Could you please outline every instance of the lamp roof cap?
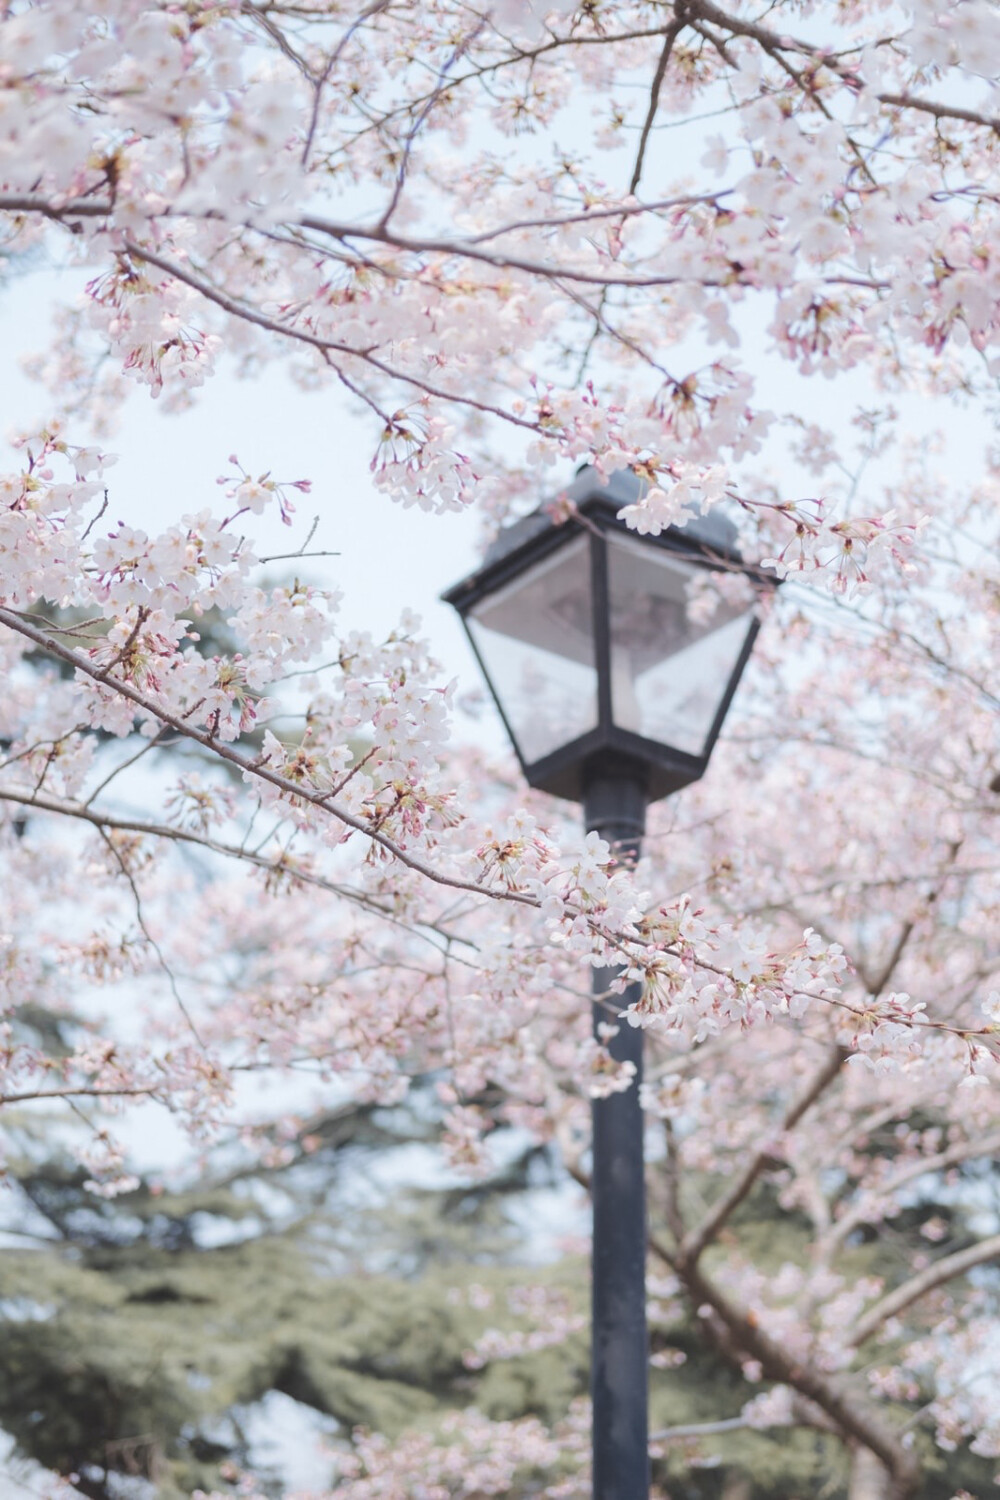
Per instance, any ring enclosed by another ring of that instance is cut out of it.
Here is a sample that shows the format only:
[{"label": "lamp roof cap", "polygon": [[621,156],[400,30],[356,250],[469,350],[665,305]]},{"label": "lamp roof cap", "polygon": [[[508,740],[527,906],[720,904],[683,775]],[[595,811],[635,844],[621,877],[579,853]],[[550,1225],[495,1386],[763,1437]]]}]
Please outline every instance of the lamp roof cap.
[{"label": "lamp roof cap", "polygon": [[[578,472],[573,481],[562,493],[583,512],[590,506],[613,507],[615,512],[639,501],[648,488],[648,484],[631,470],[621,469],[614,472],[606,480],[591,465],[585,465]],[[737,529],[732,520],[718,508],[667,528],[671,533],[695,547],[720,553],[732,560],[739,560]],[[557,525],[546,505],[502,528],[486,553],[482,567],[489,567]]]}]

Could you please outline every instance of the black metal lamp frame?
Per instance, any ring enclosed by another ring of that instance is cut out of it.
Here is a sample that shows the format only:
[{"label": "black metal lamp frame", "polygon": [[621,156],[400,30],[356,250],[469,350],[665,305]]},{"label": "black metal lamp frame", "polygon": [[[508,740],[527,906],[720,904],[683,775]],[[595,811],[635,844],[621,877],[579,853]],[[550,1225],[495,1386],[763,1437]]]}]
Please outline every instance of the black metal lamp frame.
[{"label": "black metal lamp frame", "polygon": [[[618,516],[619,510],[639,497],[639,480],[625,470],[606,483],[592,470],[584,470],[567,494],[575,501],[575,516],[560,524],[539,512],[506,529],[480,569],[441,596],[457,610],[530,786],[569,800],[583,801],[590,776],[609,768],[630,767],[642,775],[648,802],[665,797],[702,777],[756,638],[760,622],[751,621],[739,656],[725,688],[701,754],[697,756],[615,725],[612,712],[611,653],[607,536],[614,533],[636,536]],[[598,713],[598,726],[532,763],[525,760],[516,734],[469,625],[469,613],[479,601],[582,534],[589,540]],[[735,529],[724,517],[711,515],[694,521],[683,529],[671,527],[643,543],[670,552],[705,571],[737,571],[762,586],[773,587],[775,578],[745,564],[735,545]]]}]

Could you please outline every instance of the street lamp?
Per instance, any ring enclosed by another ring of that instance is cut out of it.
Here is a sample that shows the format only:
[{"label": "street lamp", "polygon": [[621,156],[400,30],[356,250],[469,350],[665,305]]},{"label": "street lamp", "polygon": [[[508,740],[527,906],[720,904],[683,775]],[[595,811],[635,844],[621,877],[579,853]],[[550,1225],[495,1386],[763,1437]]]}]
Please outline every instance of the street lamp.
[{"label": "street lamp", "polygon": [[[617,471],[607,482],[585,467],[565,493],[575,507],[561,523],[543,509],[502,530],[480,568],[442,596],[457,607],[530,786],[583,804],[585,827],[599,832],[625,860],[638,857],[648,804],[702,777],[759,628],[755,595],[775,581],[741,561],[734,525],[717,510],[653,537],[629,531],[618,512],[641,497],[643,484],[630,470]],[[595,1500],[646,1500],[649,1488],[645,1284],[646,1232],[641,1104],[642,1029],[622,1026],[609,1045],[612,1057],[636,1065],[635,1087],[593,1102],[593,1253],[592,1300],[593,1491]],[[739,575],[743,583],[718,590],[706,613],[697,608],[697,586],[716,574]],[[594,971],[594,993],[605,994],[615,971]],[[594,1003],[594,1026],[607,1019],[606,1006]],[[636,986],[622,996],[622,1009],[639,997]]]}]

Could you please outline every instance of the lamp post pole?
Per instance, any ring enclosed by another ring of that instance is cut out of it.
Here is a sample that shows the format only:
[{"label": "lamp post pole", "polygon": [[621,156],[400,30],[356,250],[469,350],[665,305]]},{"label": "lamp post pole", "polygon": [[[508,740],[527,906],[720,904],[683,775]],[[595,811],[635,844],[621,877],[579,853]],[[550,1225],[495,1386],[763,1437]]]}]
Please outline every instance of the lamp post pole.
[{"label": "lamp post pole", "polygon": [[[593,1500],[648,1500],[650,1477],[648,1451],[648,1345],[645,1290],[646,1230],[643,1125],[639,1088],[642,1078],[642,1030],[618,1022],[619,1029],[608,1047],[614,1060],[634,1063],[636,1075],[629,1090],[592,1101],[592,1404]],[[597,831],[623,859],[633,861],[639,856],[647,803],[646,774],[642,766],[619,759],[589,769],[584,780],[584,820],[587,831]],[[593,971],[594,995],[604,994],[615,975],[614,968]],[[594,1001],[593,1028],[616,1018],[606,1004]],[[632,985],[616,1003],[615,1011],[638,999],[639,987]]]},{"label": "lamp post pole", "polygon": [[[586,830],[597,832],[627,861],[639,855],[647,803],[673,794],[703,776],[760,624],[755,607],[723,599],[709,624],[692,620],[686,603],[692,578],[740,574],[758,594],[774,589],[776,580],[761,568],[743,564],[735,525],[716,509],[649,538],[629,534],[622,514],[645,493],[645,480],[624,469],[606,479],[585,467],[565,492],[577,514],[565,524],[544,507],[501,530],[482,566],[442,596],[457,607],[531,787],[582,804]],[[592,1363],[594,1500],[648,1500],[648,1345],[645,1314],[646,1221],[641,1106],[642,1030],[623,1024],[609,1044],[611,1058],[633,1064],[637,1074],[627,1091],[593,1101],[593,1218]],[[640,997],[634,985],[610,1007],[594,998],[594,1029]],[[617,972],[612,968],[594,972],[594,997],[607,991]]]}]

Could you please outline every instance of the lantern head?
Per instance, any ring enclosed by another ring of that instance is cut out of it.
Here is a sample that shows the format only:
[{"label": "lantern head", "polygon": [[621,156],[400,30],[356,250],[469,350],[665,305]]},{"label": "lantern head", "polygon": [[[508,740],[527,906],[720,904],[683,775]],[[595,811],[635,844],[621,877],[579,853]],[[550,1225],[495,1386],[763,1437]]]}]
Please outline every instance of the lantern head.
[{"label": "lantern head", "polygon": [[443,595],[459,612],[530,785],[559,796],[581,801],[589,775],[627,765],[644,776],[648,800],[659,799],[702,777],[759,628],[756,596],[777,581],[741,560],[733,524],[717,510],[653,537],[630,532],[618,513],[641,497],[644,484],[627,469],[605,480],[586,467],[565,493],[574,506],[570,519],[559,522],[543,509],[502,530],[479,569]]}]

